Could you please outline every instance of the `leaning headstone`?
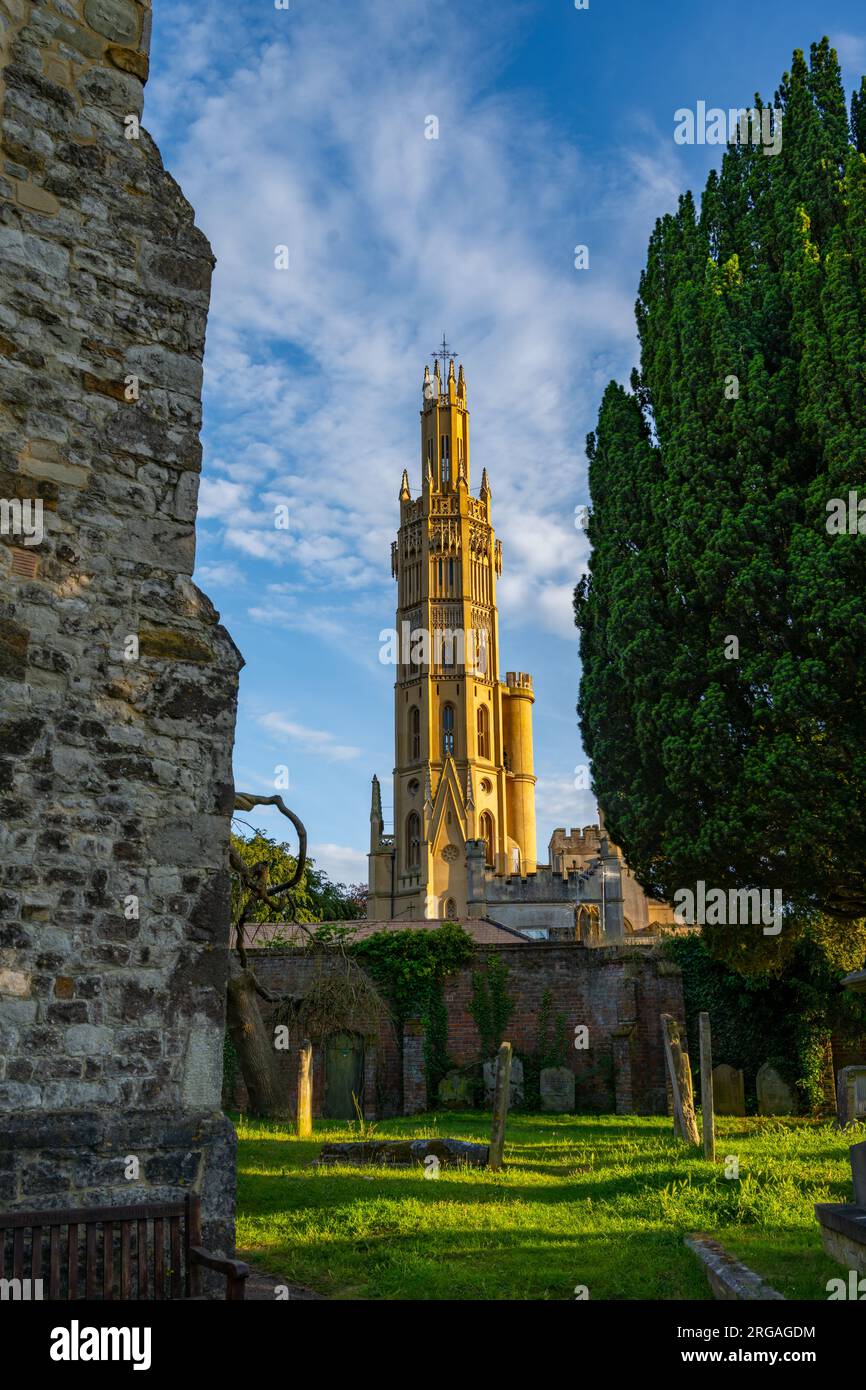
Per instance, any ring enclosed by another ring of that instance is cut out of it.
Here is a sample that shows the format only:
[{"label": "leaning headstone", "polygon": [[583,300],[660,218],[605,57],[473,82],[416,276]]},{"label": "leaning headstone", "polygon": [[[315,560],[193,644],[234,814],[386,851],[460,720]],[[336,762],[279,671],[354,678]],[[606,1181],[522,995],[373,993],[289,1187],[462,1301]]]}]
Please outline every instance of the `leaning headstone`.
[{"label": "leaning headstone", "polygon": [[540,1075],[540,1098],[542,1111],[558,1113],[568,1113],[574,1111],[575,1095],[575,1075],[568,1067],[552,1067],[542,1069]]},{"label": "leaning headstone", "polygon": [[745,1116],[744,1081],[744,1072],[726,1064],[721,1064],[712,1069],[713,1084],[714,1111],[717,1116]]},{"label": "leaning headstone", "polygon": [[844,1127],[853,1121],[866,1118],[866,1065],[861,1064],[843,1068],[838,1072],[837,1087],[837,1116],[840,1127]]},{"label": "leaning headstone", "polygon": [[[523,1065],[519,1058],[512,1058],[511,1065],[509,1103],[510,1107],[522,1105],[524,1096],[524,1078]],[[484,1063],[483,1069],[485,1108],[492,1107],[494,1099],[497,1067],[497,1058]]]},{"label": "leaning headstone", "polygon": [[687,1053],[683,1049],[680,1025],[673,1016],[664,1013],[660,1015],[668,1075],[672,1092],[675,1134],[690,1144],[699,1145],[700,1141],[694,1109],[691,1076]]},{"label": "leaning headstone", "polygon": [[766,1116],[795,1114],[796,1107],[794,1094],[790,1086],[772,1065],[765,1063],[758,1071],[756,1081],[758,1104],[758,1114]]},{"label": "leaning headstone", "polygon": [[458,1110],[472,1109],[474,1100],[472,1079],[464,1073],[455,1070],[447,1073],[440,1082],[437,1091],[439,1103],[443,1108]]}]

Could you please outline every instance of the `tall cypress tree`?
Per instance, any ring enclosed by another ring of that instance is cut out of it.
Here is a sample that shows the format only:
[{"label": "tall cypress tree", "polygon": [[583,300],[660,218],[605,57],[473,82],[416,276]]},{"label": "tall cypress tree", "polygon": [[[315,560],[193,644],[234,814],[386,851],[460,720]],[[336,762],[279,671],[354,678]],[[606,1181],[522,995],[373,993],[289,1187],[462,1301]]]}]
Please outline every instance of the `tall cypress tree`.
[{"label": "tall cypress tree", "polygon": [[847,116],[837,57],[826,39],[812,46],[809,65],[798,50],[773,102],[782,113],[782,151],[773,157],[754,145],[732,144],[706,185],[699,211],[689,193],[652,232],[635,310],[642,358],[629,392],[612,382],[603,396],[596,432],[588,437],[591,561],[574,595],[583,670],[578,711],[596,793],[611,834],[648,890],[666,898],[702,879],[710,886],[781,889],[786,904],[802,913],[827,912],[845,920],[866,916],[866,535],[828,532],[828,502],[855,491],[866,500],[866,79]]}]

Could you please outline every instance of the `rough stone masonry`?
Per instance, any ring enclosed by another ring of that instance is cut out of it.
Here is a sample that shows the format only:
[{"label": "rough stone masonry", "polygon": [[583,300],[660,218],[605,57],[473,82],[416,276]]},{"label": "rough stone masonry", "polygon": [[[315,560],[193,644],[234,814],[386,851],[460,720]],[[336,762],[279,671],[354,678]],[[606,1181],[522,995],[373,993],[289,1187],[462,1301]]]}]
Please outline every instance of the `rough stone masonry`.
[{"label": "rough stone masonry", "polygon": [[148,63],[151,0],[0,0],[0,101],[3,153],[0,181],[0,1091],[0,1200],[6,1208],[87,1205],[167,1198],[190,1186],[203,1194],[205,1244],[226,1251],[233,1245],[234,1134],[219,1111],[229,911],[228,839],[233,796],[231,762],[240,656],[207,598],[192,583],[200,446],[202,361],[213,257],[189,206],[140,122]]}]

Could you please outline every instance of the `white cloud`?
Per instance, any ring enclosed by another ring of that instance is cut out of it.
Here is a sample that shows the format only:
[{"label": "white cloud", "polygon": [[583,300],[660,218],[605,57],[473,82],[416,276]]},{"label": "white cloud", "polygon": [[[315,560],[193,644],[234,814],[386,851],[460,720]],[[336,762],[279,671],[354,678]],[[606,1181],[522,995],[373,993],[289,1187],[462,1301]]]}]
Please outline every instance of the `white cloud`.
[{"label": "white cloud", "polygon": [[[358,0],[342,17],[315,7],[292,10],[292,23],[229,20],[217,43],[192,6],[182,4],[167,23],[178,37],[157,89],[163,125],[182,99],[192,112],[185,145],[170,162],[218,256],[206,357],[207,449],[200,513],[235,552],[274,567],[312,587],[371,591],[382,625],[393,607],[389,546],[398,522],[397,490],[404,465],[416,493],[421,483],[417,423],[422,368],[443,328],[452,334],[466,368],[473,421],[472,486],[486,463],[493,488],[495,526],[505,545],[506,581],[528,597],[526,618],[573,642],[567,593],[577,576],[572,507],[587,498],[580,421],[592,420],[606,379],[628,369],[634,356],[633,285],[628,267],[658,213],[674,203],[679,186],[669,137],[646,135],[659,151],[595,164],[525,105],[521,94],[484,96],[515,19],[478,11],[472,21],[486,31],[469,46],[460,42],[462,20],[417,1]],[[573,246],[590,243],[592,271],[573,270]],[[290,503],[290,530],[273,528],[274,501]],[[219,82],[207,81],[209,65],[238,54]],[[289,245],[291,269],[274,270],[274,246]],[[440,119],[440,139],[424,139],[424,119],[432,111]],[[358,62],[357,34],[377,62]],[[188,55],[189,32],[204,50]]]},{"label": "white cloud", "polygon": [[348,884],[367,881],[367,854],[362,850],[326,842],[322,842],[309,845],[309,855],[315,862],[317,868],[325,869],[332,881]]},{"label": "white cloud", "polygon": [[356,747],[339,743],[334,735],[328,731],[315,729],[292,720],[277,712],[270,712],[259,716],[257,721],[261,727],[276,737],[301,745],[302,751],[324,757],[330,761],[343,761],[357,758],[362,750]]},{"label": "white cloud", "polygon": [[839,33],[832,38],[831,44],[836,49],[841,67],[856,70],[859,77],[866,68],[866,37],[844,33]]},{"label": "white cloud", "polygon": [[[568,775],[558,774],[539,776],[536,786],[536,806],[538,819],[559,825],[566,829],[577,828],[598,823],[597,807],[592,790],[575,787],[575,772]],[[540,857],[544,859],[546,847],[538,846]]]},{"label": "white cloud", "polygon": [[242,571],[235,565],[229,562],[205,563],[196,567],[195,578],[197,583],[203,587],[237,588],[245,583],[245,577]]}]

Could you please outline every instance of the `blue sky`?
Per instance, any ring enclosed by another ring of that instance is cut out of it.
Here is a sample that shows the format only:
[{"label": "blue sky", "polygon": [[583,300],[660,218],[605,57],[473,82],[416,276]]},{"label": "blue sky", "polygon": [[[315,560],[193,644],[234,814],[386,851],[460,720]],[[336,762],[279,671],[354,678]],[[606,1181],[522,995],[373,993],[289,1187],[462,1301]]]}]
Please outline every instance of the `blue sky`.
[{"label": "blue sky", "polygon": [[[866,69],[866,17],[860,0],[774,6],[592,0],[579,12],[571,0],[486,4],[398,0],[291,0],[287,11],[268,0],[156,0],[151,73],[144,118],[217,254],[205,365],[204,453],[195,579],[214,601],[245,658],[234,763],[238,788],[270,795],[276,767],[288,767],[288,801],[307,825],[312,854],[336,879],[365,880],[371,774],[380,774],[387,819],[393,758],[393,668],[379,664],[380,631],[394,624],[395,586],[389,571],[402,469],[420,487],[418,423],[422,369],[444,330],[465,365],[472,422],[472,488],[487,466],[504,569],[498,589],[502,667],[534,674],[540,859],[554,826],[581,826],[596,819],[592,794],[575,787],[575,768],[584,762],[575,715],[579,670],[570,594],[587,561],[586,539],[574,524],[575,507],[587,501],[584,442],[608,379],[626,380],[636,358],[633,305],[649,232],[686,187],[699,192],[721,150],[673,142],[676,108],[748,106],[757,90],[769,101],[793,51],[828,33],[836,45],[849,91]],[[282,837],[282,818],[266,811],[257,822]],[[589,246],[589,270],[573,267],[577,244]],[[275,269],[274,248],[288,246],[289,269]],[[288,505],[289,527],[274,527],[274,508]],[[424,138],[430,115],[439,119],[439,139]]]}]

